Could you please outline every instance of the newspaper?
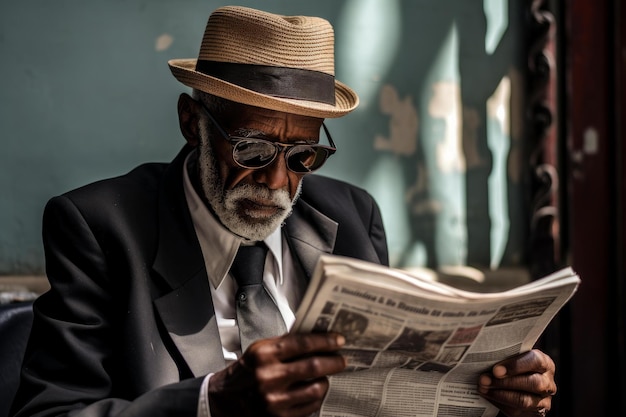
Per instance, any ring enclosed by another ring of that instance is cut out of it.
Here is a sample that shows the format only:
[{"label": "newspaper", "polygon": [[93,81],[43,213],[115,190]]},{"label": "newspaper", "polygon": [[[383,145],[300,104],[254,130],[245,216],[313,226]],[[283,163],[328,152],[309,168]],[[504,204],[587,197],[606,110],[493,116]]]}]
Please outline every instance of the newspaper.
[{"label": "newspaper", "polygon": [[348,366],[344,372],[330,377],[330,387],[320,413],[320,417],[355,417],[359,416],[398,417],[442,416],[491,417],[497,415],[498,409],[479,396],[477,390],[478,374],[488,370],[497,362],[532,348],[548,324],[575,292],[581,280],[569,267],[515,289],[497,293],[477,293],[461,290],[396,269],[358,260],[332,255],[323,255],[320,260],[296,317],[292,332],[315,332],[336,331],[345,335],[346,343],[341,353],[347,358]]}]

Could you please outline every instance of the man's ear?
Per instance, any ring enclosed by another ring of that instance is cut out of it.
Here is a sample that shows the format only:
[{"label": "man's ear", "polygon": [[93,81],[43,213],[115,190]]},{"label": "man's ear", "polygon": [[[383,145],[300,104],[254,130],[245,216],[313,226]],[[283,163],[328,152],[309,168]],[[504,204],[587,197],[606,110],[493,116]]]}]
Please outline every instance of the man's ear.
[{"label": "man's ear", "polygon": [[182,93],[179,97],[177,109],[178,107],[179,124],[181,132],[190,146],[195,147],[199,144],[200,140],[199,121],[200,120],[198,116],[201,107],[199,103],[186,93]]}]

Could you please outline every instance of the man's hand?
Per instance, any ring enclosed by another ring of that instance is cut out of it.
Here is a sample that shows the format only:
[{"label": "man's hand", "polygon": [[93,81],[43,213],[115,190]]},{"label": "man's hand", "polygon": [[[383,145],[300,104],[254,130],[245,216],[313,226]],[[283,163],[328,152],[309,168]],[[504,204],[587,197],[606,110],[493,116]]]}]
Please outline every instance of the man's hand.
[{"label": "man's hand", "polygon": [[345,359],[336,352],[346,343],[344,337],[333,333],[323,334],[289,334],[279,337],[257,341],[251,345],[238,361],[212,376],[209,385],[209,401],[212,417],[241,416],[273,416],[290,417],[307,416],[319,409],[328,389],[327,376],[342,371],[346,365]]},{"label": "man's hand", "polygon": [[492,372],[480,375],[478,388],[481,395],[495,405],[505,414],[510,417],[544,417],[551,407],[551,397],[556,393],[557,389],[554,378],[555,372],[555,364],[549,356],[537,349],[533,350],[498,363],[492,368]]}]

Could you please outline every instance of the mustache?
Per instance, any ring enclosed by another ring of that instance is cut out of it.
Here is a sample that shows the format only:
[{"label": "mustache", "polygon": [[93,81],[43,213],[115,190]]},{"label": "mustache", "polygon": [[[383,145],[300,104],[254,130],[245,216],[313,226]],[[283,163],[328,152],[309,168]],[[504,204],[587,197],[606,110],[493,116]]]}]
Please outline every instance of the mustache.
[{"label": "mustache", "polygon": [[270,201],[275,204],[275,205],[284,209],[290,209],[293,203],[288,192],[282,189],[277,190],[273,190],[258,184],[238,184],[234,189],[227,191],[227,199],[232,199],[234,200],[250,198],[258,198]]}]

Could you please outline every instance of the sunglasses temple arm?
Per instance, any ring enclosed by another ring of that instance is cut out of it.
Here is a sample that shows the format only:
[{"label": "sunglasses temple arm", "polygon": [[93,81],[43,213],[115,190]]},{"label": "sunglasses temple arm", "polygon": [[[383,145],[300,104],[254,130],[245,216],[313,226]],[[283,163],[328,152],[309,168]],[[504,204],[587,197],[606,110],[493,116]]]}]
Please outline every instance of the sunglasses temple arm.
[{"label": "sunglasses temple arm", "polygon": [[329,143],[332,148],[336,148],[336,146],[329,131],[324,122],[323,121],[322,126],[327,137],[329,141]]}]

